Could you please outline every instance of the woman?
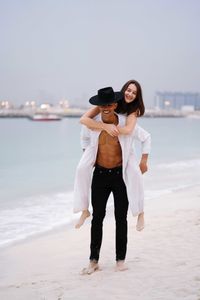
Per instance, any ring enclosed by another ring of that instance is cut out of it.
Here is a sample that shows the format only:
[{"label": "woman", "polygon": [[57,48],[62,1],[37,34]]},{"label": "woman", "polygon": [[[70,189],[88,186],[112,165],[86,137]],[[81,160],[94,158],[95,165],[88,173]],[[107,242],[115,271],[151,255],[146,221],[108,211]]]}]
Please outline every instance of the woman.
[{"label": "woman", "polygon": [[[99,113],[99,108],[97,107],[92,108],[82,116],[80,120],[81,124],[85,125],[89,128],[95,130],[105,130],[109,134],[114,137],[120,134],[130,134],[134,129],[136,125],[137,117],[143,116],[145,109],[142,94],[142,90],[140,84],[135,80],[131,80],[126,82],[120,91],[124,94],[124,98],[119,101],[116,110],[117,114],[118,112],[127,116],[126,121],[126,125],[123,127],[116,126],[112,124],[107,124],[102,122],[98,122],[92,119]],[[136,229],[140,231],[144,228],[144,212],[140,211],[138,215],[137,226],[136,224]],[[142,158],[140,164],[140,169],[142,174],[147,171],[147,165],[148,153],[142,155]],[[85,220],[90,214],[88,209],[84,209],[80,218],[77,224],[76,223],[76,228],[79,228],[83,224]]]}]

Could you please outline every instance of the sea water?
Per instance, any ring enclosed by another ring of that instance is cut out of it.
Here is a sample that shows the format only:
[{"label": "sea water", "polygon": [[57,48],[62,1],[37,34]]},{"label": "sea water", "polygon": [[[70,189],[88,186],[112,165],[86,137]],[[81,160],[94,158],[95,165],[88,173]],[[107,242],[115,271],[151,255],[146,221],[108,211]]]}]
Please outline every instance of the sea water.
[{"label": "sea water", "polygon": [[[72,212],[73,186],[75,170],[82,153],[80,146],[80,127],[79,120],[75,118],[66,118],[61,121],[43,122],[36,122],[21,118],[17,119],[0,119],[0,247],[38,233],[44,232],[71,222],[75,217]],[[195,185],[200,183],[200,119],[178,118],[141,118],[138,123],[152,134],[152,148],[149,160],[149,171],[144,175],[145,197],[145,207],[154,206],[163,194],[172,193],[176,190]],[[141,145],[137,145],[138,159]]]}]

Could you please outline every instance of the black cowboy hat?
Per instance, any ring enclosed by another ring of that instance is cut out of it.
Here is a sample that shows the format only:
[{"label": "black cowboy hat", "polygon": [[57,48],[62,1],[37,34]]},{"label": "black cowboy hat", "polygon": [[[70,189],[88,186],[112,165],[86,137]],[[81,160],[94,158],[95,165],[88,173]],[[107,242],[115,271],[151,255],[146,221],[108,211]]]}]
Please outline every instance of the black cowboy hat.
[{"label": "black cowboy hat", "polygon": [[98,90],[98,94],[94,96],[89,99],[89,102],[94,105],[106,105],[118,102],[119,100],[123,98],[123,94],[120,92],[114,92],[112,87],[106,87]]}]

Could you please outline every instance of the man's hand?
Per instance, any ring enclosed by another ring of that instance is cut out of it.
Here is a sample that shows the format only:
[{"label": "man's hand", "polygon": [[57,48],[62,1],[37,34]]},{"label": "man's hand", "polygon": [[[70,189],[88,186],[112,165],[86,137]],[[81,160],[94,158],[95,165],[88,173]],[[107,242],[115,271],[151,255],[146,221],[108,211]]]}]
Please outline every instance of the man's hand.
[{"label": "man's hand", "polygon": [[145,174],[143,173],[147,172],[148,168],[147,164],[148,163],[144,162],[141,161],[139,166],[142,174]]},{"label": "man's hand", "polygon": [[148,158],[148,154],[143,154],[139,165],[141,172],[143,175],[146,171],[147,173],[148,168],[147,163]]}]

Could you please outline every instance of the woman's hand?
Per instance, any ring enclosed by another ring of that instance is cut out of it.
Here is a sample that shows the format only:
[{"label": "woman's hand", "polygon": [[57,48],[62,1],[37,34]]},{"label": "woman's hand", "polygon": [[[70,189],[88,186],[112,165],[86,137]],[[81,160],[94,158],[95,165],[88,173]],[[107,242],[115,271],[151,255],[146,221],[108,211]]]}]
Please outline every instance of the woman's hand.
[{"label": "woman's hand", "polygon": [[116,128],[118,127],[113,124],[109,124],[103,123],[103,127],[102,125],[103,130],[104,130],[110,135],[113,137],[115,137],[119,135],[119,130]]}]

